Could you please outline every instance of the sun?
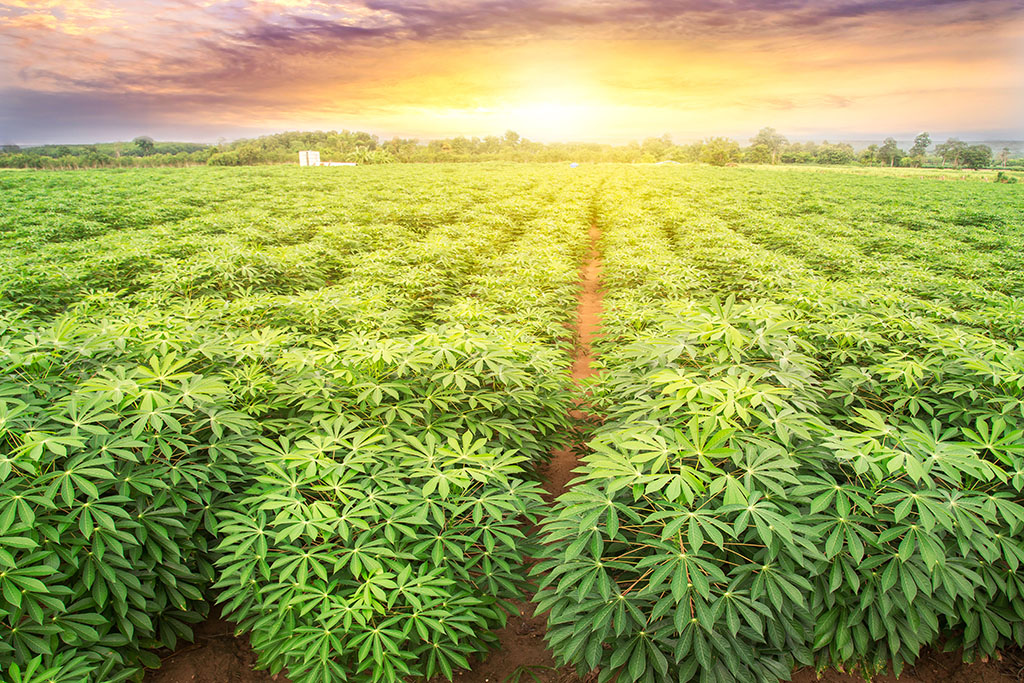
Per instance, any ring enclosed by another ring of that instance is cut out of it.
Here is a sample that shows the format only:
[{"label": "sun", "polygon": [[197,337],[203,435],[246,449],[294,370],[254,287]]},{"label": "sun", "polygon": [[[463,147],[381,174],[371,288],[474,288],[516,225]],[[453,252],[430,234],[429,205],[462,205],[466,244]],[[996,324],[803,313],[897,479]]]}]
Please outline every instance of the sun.
[{"label": "sun", "polygon": [[540,101],[517,104],[509,108],[508,115],[513,122],[525,129],[550,128],[558,130],[570,129],[574,127],[578,128],[581,121],[590,117],[590,109],[587,105],[556,101]]}]

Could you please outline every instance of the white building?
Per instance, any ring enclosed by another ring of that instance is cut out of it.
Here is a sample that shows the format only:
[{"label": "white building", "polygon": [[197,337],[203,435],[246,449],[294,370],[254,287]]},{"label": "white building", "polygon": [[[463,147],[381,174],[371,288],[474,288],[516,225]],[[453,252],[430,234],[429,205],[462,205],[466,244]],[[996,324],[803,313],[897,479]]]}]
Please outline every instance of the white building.
[{"label": "white building", "polygon": [[321,162],[319,151],[299,151],[299,166],[356,166],[356,162]]}]

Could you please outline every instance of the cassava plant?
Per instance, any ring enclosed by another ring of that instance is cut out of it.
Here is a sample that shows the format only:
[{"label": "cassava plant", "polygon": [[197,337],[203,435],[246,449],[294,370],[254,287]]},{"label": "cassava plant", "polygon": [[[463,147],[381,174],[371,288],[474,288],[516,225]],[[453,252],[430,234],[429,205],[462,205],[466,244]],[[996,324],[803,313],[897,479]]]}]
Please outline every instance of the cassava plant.
[{"label": "cassava plant", "polygon": [[[842,353],[841,343],[850,330],[843,320],[764,302],[677,306],[640,339],[606,356],[610,372],[598,383],[597,404],[610,413],[591,441],[584,474],[546,524],[546,537],[556,550],[552,560],[537,567],[543,576],[540,609],[550,609],[549,639],[558,656],[585,671],[600,666],[602,680],[785,681],[795,665],[842,666],[872,674],[891,664],[898,672],[941,636],[973,656],[1024,642],[1024,614],[1018,597],[1024,585],[1018,571],[1024,558],[1024,446],[1016,378],[1024,366],[1021,350],[963,330],[930,327],[928,345],[944,351],[917,364],[906,357],[915,345],[900,334],[906,321],[864,314],[860,335],[877,339],[869,353]],[[1013,412],[1000,409],[1007,399],[1015,401]]]}]

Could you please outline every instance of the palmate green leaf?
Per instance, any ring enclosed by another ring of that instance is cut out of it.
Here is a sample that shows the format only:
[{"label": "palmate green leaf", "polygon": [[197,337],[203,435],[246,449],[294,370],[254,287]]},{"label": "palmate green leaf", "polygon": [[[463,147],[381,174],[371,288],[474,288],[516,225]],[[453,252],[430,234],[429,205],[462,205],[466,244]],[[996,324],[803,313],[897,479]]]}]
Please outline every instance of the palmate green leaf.
[{"label": "palmate green leaf", "polygon": [[723,497],[723,503],[727,506],[742,506],[752,496],[758,495],[750,491],[743,483],[742,479],[729,472],[720,476],[711,481],[708,490],[709,495],[715,496],[721,493]]},{"label": "palmate green leaf", "polygon": [[55,421],[71,427],[70,436],[77,437],[82,432],[89,435],[106,435],[110,433],[103,423],[117,419],[117,414],[111,411],[113,404],[106,396],[83,396],[72,394],[63,406],[64,414],[54,416]]},{"label": "palmate green leaf", "polygon": [[706,540],[721,548],[724,548],[724,540],[727,536],[731,537],[733,533],[732,527],[720,519],[723,514],[721,510],[692,510],[676,508],[652,514],[648,521],[668,520],[661,532],[661,540],[664,541],[674,537],[681,538],[680,533],[685,531],[685,541],[691,548],[693,552],[697,552]]},{"label": "palmate green leaf", "polygon": [[877,500],[880,505],[892,506],[894,522],[900,522],[912,512],[916,513],[917,518],[926,531],[932,531],[937,525],[949,532],[954,532],[953,508],[949,504],[948,498],[935,491],[926,491],[916,492],[900,485],[900,492],[887,493],[878,496]]},{"label": "palmate green leaf", "polygon": [[989,513],[991,518],[997,514],[1004,522],[1010,526],[1011,534],[1017,536],[1024,527],[1024,501],[1014,497],[1007,493],[997,493],[988,495],[982,506],[982,510]]},{"label": "palmate green leaf", "polygon": [[855,564],[860,564],[864,558],[866,550],[870,551],[876,543],[876,536],[871,528],[875,524],[871,518],[838,511],[830,515],[821,515],[817,518],[827,518],[827,520],[816,526],[814,530],[819,537],[824,539],[824,553],[826,558],[830,560],[844,550],[848,552]]},{"label": "palmate green leaf", "polygon": [[653,568],[645,590],[654,593],[659,593],[667,582],[677,603],[682,602],[690,591],[694,591],[706,600],[711,600],[711,584],[716,583],[724,584],[726,580],[725,574],[713,561],[711,557],[703,557],[698,553],[688,553],[684,549],[672,548],[666,553],[648,556],[636,564],[638,569]]},{"label": "palmate green leaf", "polygon": [[39,543],[32,538],[25,536],[0,536],[0,567],[13,569],[17,567],[16,554],[18,550],[33,550],[39,547]]},{"label": "palmate green leaf", "polygon": [[765,546],[771,545],[773,538],[778,537],[790,545],[795,545],[795,540],[793,534],[794,523],[779,514],[776,506],[757,493],[751,493],[746,501],[742,504],[727,504],[720,509],[722,513],[737,513],[732,525],[734,538],[741,538],[744,530],[749,526],[753,526],[757,535]]},{"label": "palmate green leaf", "polygon": [[87,657],[82,656],[71,659],[65,657],[49,658],[45,664],[40,654],[22,663],[12,663],[5,673],[12,683],[41,683],[45,682],[60,683],[69,683],[87,679],[95,670],[95,664],[89,662]]},{"label": "palmate green leaf", "polygon": [[[25,433],[21,438],[21,443],[12,452],[13,460],[17,462],[22,457],[38,462],[47,453],[60,457],[68,456],[68,449],[79,449],[85,444],[85,438],[78,436],[69,436],[52,435],[33,431]],[[18,466],[33,467],[29,462],[22,465]]]},{"label": "palmate green leaf", "polygon": [[767,442],[766,444],[750,444],[745,448],[742,456],[738,455],[733,456],[733,463],[743,475],[742,484],[747,491],[757,490],[769,492],[782,496],[787,484],[797,485],[802,482],[793,474],[799,465],[784,451]]},{"label": "palmate green leaf", "polygon": [[914,428],[906,430],[902,440],[907,449],[912,453],[918,453],[926,462],[925,471],[940,474],[958,486],[965,475],[984,482],[997,478],[1002,481],[1007,480],[1007,474],[996,465],[978,457],[973,449],[951,440],[957,431],[951,428],[943,430],[942,425],[938,420],[933,420],[929,426],[919,420],[913,420]]},{"label": "palmate green leaf", "polygon": [[1009,430],[1004,417],[996,417],[991,424],[980,418],[974,424],[975,429],[965,428],[961,430],[967,440],[966,444],[975,449],[986,451],[1006,465],[1015,466],[1016,462],[1015,457],[1024,454],[1024,430]]},{"label": "palmate green leaf", "polygon": [[803,483],[793,489],[791,495],[798,497],[812,497],[809,508],[810,514],[816,514],[834,508],[840,515],[849,515],[854,510],[858,510],[862,513],[869,516],[873,514],[874,509],[872,504],[869,500],[872,494],[869,490],[848,483],[841,485],[834,480],[812,476],[808,476],[803,478]]}]

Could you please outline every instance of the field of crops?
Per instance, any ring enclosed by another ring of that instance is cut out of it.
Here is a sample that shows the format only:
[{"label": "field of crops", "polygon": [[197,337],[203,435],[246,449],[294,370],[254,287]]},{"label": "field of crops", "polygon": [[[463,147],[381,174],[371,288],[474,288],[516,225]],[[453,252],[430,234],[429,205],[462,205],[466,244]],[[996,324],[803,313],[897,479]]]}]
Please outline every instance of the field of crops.
[{"label": "field of crops", "polygon": [[[262,665],[296,683],[447,677],[490,651],[514,601],[532,597],[549,618],[547,639],[557,659],[607,681],[777,682],[801,665],[897,670],[940,641],[972,658],[1024,643],[1024,326],[1024,193],[1020,185],[739,168],[482,164],[331,169],[186,169],[0,174],[0,681],[134,681],[162,648],[178,648],[214,604],[250,638]],[[541,498],[545,463],[574,434],[569,409],[582,394],[569,380],[579,271],[594,223],[600,230],[605,306],[598,375],[587,382],[589,411],[601,418],[581,446],[581,474],[554,505]]]}]

